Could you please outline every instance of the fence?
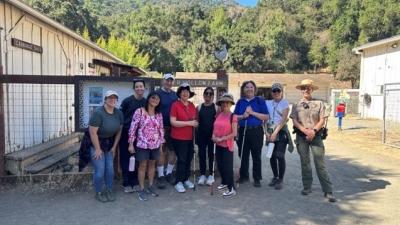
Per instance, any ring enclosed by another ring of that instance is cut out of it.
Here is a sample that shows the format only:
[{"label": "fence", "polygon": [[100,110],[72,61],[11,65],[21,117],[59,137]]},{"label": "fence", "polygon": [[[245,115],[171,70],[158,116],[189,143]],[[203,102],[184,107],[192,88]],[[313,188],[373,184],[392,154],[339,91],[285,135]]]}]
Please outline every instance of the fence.
[{"label": "fence", "polygon": [[344,101],[346,105],[346,114],[353,115],[360,115],[359,108],[359,89],[341,89],[343,90],[337,89],[333,89],[331,92],[331,98],[332,112],[334,115],[336,108],[337,104],[341,101]]},{"label": "fence", "polygon": [[383,103],[384,101],[383,123],[382,142],[387,145],[395,147],[400,148],[400,89],[400,83],[394,83],[390,84],[384,84],[384,98]]}]

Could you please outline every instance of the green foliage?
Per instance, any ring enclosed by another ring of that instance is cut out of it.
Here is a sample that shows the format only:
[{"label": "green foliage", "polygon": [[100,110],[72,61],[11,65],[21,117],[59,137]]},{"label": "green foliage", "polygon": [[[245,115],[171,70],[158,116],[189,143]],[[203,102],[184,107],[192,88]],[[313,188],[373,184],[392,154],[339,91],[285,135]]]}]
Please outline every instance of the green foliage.
[{"label": "green foliage", "polygon": [[[357,86],[358,68],[355,64],[357,58],[350,50],[358,45],[400,34],[400,0],[260,0],[256,8],[242,8],[232,0],[49,0],[28,0],[35,8],[89,39],[97,40],[98,45],[110,51],[128,63],[161,72],[190,71],[213,72],[222,67],[232,72],[301,72],[305,70],[316,70],[327,69],[336,74],[338,79],[350,80]],[[214,56],[214,52],[222,46],[226,44],[229,57],[222,65]]]}]

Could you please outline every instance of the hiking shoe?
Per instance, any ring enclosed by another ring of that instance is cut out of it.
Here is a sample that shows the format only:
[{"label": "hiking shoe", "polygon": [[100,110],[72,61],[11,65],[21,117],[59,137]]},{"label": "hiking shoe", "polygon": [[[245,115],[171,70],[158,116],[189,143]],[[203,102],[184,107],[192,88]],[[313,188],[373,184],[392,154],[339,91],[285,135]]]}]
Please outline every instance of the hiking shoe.
[{"label": "hiking shoe", "polygon": [[146,189],[146,193],[152,195],[154,197],[158,197],[159,195],[160,194],[156,193],[154,188],[152,187],[154,186],[150,186]]},{"label": "hiking shoe", "polygon": [[336,200],[331,192],[326,192],[324,195],[324,197],[328,199],[330,203],[331,202],[336,202]]},{"label": "hiking shoe", "polygon": [[167,182],[171,184],[172,185],[176,184],[175,183],[175,179],[176,180],[173,174],[174,173],[169,173],[171,174],[167,174],[166,177]]},{"label": "hiking shoe", "polygon": [[249,178],[240,177],[238,181],[237,182],[241,184],[242,184],[249,181]]},{"label": "hiking shoe", "polygon": [[138,193],[138,197],[140,201],[147,201],[148,199],[147,200],[147,195],[145,191],[143,190],[141,190],[136,193]]},{"label": "hiking shoe", "polygon": [[268,186],[273,187],[275,186],[279,179],[275,177],[273,179],[272,177],[270,184],[269,182]]},{"label": "hiking shoe", "polygon": [[254,182],[253,186],[256,187],[261,187],[261,185],[260,180],[254,180]]},{"label": "hiking shoe", "polygon": [[128,186],[123,187],[124,191],[124,193],[132,193],[136,191],[132,186],[128,185]]},{"label": "hiking shoe", "polygon": [[311,191],[313,190],[306,188],[304,188],[301,192],[302,195],[307,195],[313,192]]},{"label": "hiking shoe", "polygon": [[175,189],[178,191],[176,192],[183,193],[186,191],[184,187],[182,182],[178,182],[175,186]]},{"label": "hiking shoe", "polygon": [[107,199],[107,201],[112,202],[116,200],[116,199],[112,191],[113,190],[107,190],[105,194]]},{"label": "hiking shoe", "polygon": [[167,182],[165,176],[161,176],[163,177],[159,177],[157,181],[157,187],[160,189],[165,189],[166,187]]},{"label": "hiking shoe", "polygon": [[237,195],[236,194],[236,192],[234,188],[231,188],[231,190],[227,190],[221,195],[224,197],[229,197]]},{"label": "hiking shoe", "polygon": [[227,185],[224,184],[220,184],[217,188],[218,190],[222,190],[227,188]]},{"label": "hiking shoe", "polygon": [[192,189],[194,188],[194,184],[189,180],[186,180],[184,183],[184,184],[187,188]]},{"label": "hiking shoe", "polygon": [[206,181],[206,179],[207,179],[205,175],[201,175],[198,181],[198,185],[204,185]]},{"label": "hiking shoe", "polygon": [[210,175],[209,175],[207,179],[206,184],[210,186],[215,182],[214,176]]},{"label": "hiking shoe", "polygon": [[97,201],[104,203],[108,201],[106,196],[101,192],[97,192],[99,193],[96,193],[95,198]]},{"label": "hiking shoe", "polygon": [[277,190],[281,190],[283,187],[283,180],[279,179],[278,179],[274,187],[276,191]]}]

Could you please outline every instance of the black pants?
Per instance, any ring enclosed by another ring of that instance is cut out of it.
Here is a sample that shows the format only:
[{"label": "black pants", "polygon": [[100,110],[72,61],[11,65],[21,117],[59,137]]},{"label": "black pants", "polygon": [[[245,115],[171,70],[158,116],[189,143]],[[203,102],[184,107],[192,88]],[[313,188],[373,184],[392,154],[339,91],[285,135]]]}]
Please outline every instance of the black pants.
[{"label": "black pants", "polygon": [[193,141],[191,140],[180,140],[172,139],[173,141],[173,145],[177,158],[176,180],[176,183],[181,182],[188,180],[190,173],[191,162],[192,162],[194,151]]},{"label": "black pants", "polygon": [[135,167],[135,171],[131,172],[129,170],[129,162],[131,155],[131,154],[128,150],[129,145],[128,142],[128,134],[129,130],[125,129],[123,129],[121,135],[120,142],[119,140],[120,160],[120,164],[122,172],[123,184],[124,187],[129,186],[129,185],[133,187],[133,186],[138,185],[138,178],[137,173],[139,164],[136,160]]},{"label": "black pants", "polygon": [[216,157],[218,169],[220,173],[222,179],[221,184],[223,184],[227,185],[229,190],[231,190],[234,184],[233,171],[233,152],[229,151],[229,149],[224,147],[218,146],[217,144],[216,149]]},{"label": "black pants", "polygon": [[238,150],[239,157],[243,157],[241,160],[240,173],[240,177],[245,179],[249,178],[249,157],[251,152],[253,164],[253,179],[258,181],[262,179],[261,166],[261,152],[263,144],[263,134],[264,134],[262,126],[256,127],[250,127],[246,129],[246,135],[244,143],[242,153],[241,150],[243,139],[244,131],[244,127],[239,127],[239,135],[238,144],[239,152]]},{"label": "black pants", "polygon": [[273,172],[274,177],[282,180],[284,176],[286,167],[285,157],[285,153],[288,142],[288,139],[286,135],[286,132],[282,131],[281,130],[278,134],[279,137],[277,142],[275,142],[275,145],[272,156],[271,155],[270,162],[271,168]]},{"label": "black pants", "polygon": [[212,172],[213,166],[214,157],[213,152],[214,144],[212,140],[211,141],[212,134],[207,133],[203,134],[199,133],[198,136],[197,142],[199,150],[198,154],[199,158],[199,162],[200,172],[201,175],[206,175],[207,159],[207,154],[208,156],[208,161],[209,175],[212,175],[213,171]]}]

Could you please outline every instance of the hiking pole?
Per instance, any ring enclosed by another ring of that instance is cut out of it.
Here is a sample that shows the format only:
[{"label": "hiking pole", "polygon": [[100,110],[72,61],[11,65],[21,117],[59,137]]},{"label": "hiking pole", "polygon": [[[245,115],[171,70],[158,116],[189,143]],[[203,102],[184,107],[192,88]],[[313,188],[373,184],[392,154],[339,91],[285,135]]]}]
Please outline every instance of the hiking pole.
[{"label": "hiking pole", "polygon": [[240,173],[240,168],[242,163],[243,157],[243,149],[245,141],[247,126],[247,118],[245,121],[245,124],[244,128],[242,141],[240,150],[239,154],[240,158],[240,165],[238,169],[237,175],[238,179],[236,180],[237,188],[239,187]]},{"label": "hiking pole", "polygon": [[[213,162],[212,171],[212,175],[215,179],[215,166],[216,156],[215,158],[216,150],[216,143],[214,143],[213,148],[213,160],[214,158]],[[214,186],[215,180],[210,186],[210,195],[213,195],[214,193]]]},{"label": "hiking pole", "polygon": [[195,131],[197,129],[193,128],[193,155],[194,153],[193,160],[193,174],[194,178],[193,178],[194,180],[193,185],[194,183],[193,191],[196,191],[196,166],[195,168],[196,162],[196,158],[195,143],[195,136],[196,138]]}]

